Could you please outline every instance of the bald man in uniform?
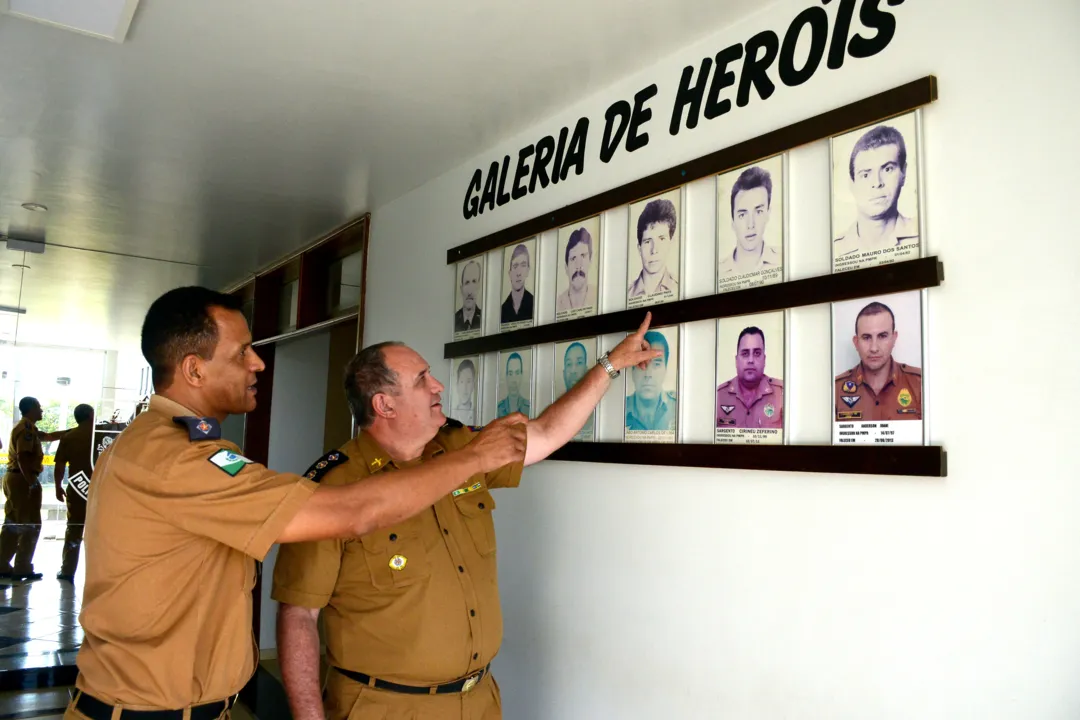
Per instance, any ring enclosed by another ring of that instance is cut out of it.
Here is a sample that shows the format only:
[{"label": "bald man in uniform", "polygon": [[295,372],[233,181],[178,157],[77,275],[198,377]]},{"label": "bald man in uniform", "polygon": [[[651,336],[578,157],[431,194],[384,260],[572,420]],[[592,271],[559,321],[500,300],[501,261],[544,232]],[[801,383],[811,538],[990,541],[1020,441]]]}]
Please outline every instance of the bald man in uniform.
[{"label": "bald man in uniform", "polygon": [[[79,404],[72,412],[77,426],[61,439],[55,454],[54,477],[56,499],[67,506],[67,519],[61,569],[56,576],[58,580],[73,582],[78,563],[86,514],[86,499],[93,470],[91,457],[94,428],[94,408],[87,404]],[[65,471],[70,466],[66,494],[63,485]]]},{"label": "bald man in uniform", "polygon": [[717,390],[716,407],[716,427],[779,429],[783,427],[783,382],[764,373],[766,363],[765,338],[762,329],[752,326],[742,330],[738,338],[735,360],[737,373],[736,377],[720,385]]},{"label": "bald man in uniform", "polygon": [[[659,354],[643,341],[650,317],[528,426],[525,460],[473,476],[418,515],[384,530],[345,541],[328,541],[283,546],[276,561],[272,597],[282,603],[278,615],[279,660],[295,720],[360,718],[450,720],[498,720],[501,716],[501,695],[488,667],[500,648],[503,628],[498,589],[493,489],[518,486],[523,467],[541,461],[576,435],[621,369],[645,363]],[[401,343],[386,343],[366,348],[352,360],[346,371],[346,393],[361,434],[322,459],[323,485],[348,486],[399,475],[405,468],[422,467],[469,441],[475,430],[446,422],[440,403],[442,388],[421,356]],[[320,645],[317,621],[322,612],[330,670],[326,681],[325,706],[320,680]]]},{"label": "bald man in uniform", "polygon": [[922,419],[922,385],[921,368],[897,362],[891,356],[898,336],[893,311],[883,303],[873,301],[862,309],[856,319],[853,343],[860,357],[859,366],[835,376],[835,405],[836,421],[894,421]]},{"label": "bald man in uniform", "polygon": [[51,442],[62,438],[69,431],[43,432],[36,427],[44,415],[39,401],[32,397],[24,397],[18,402],[22,418],[13,428],[10,439],[7,472],[3,481],[3,488],[6,499],[3,525],[0,531],[0,578],[8,578],[19,581],[34,581],[43,578],[41,573],[34,572],[32,561],[41,531],[42,488],[38,477],[43,469],[44,451],[41,442]]},{"label": "bald man in uniform", "polygon": [[136,418],[98,458],[89,493],[85,539],[86,584],[80,621],[86,635],[79,654],[76,690],[64,718],[125,719],[130,711],[154,711],[153,720],[210,720],[227,717],[232,700],[256,671],[256,650],[252,637],[252,590],[256,577],[255,561],[264,559],[272,544],[360,536],[410,517],[474,476],[524,459],[525,427],[520,416],[497,422],[427,464],[346,487],[319,487],[317,469],[304,476],[273,471],[244,457],[237,446],[221,438],[221,423],[230,415],[255,409],[257,374],[266,367],[256,353],[238,298],[194,286],[172,290],[151,304],[142,329],[142,352],[151,368],[155,390],[147,410]]}]

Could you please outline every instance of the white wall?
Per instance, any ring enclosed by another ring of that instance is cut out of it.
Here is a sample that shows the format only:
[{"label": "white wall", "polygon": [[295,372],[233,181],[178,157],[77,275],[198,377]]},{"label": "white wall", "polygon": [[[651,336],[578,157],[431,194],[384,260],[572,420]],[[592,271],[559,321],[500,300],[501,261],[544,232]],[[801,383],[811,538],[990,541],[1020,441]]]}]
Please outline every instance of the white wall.
[{"label": "white wall", "polygon": [[[1080,476],[1068,448],[1080,428],[1075,414],[1063,412],[1080,392],[1075,365],[1080,244],[1064,228],[1078,193],[1077,148],[1080,5],[1073,0],[907,2],[890,9],[898,17],[897,37],[881,55],[817,73],[812,81],[670,137],[666,119],[682,68],[766,28],[782,32],[809,0],[785,0],[568,109],[374,213],[365,344],[393,338],[410,342],[446,375],[441,346],[451,338],[447,308],[453,280],[444,262],[447,248],[662,169],[931,73],[939,78],[940,99],[925,111],[925,183],[928,251],[946,262],[946,283],[929,294],[928,385],[932,440],[949,451],[949,477],[942,480],[647,468],[546,462],[528,470],[521,490],[500,492],[497,517],[506,636],[496,668],[508,717],[517,719],[637,718],[1076,718],[1080,712],[1080,528]],[[460,207],[471,172],[585,115],[593,120],[585,174],[466,222]],[[796,442],[828,442],[828,307],[795,310],[791,320],[790,431]],[[791,154],[792,278],[828,272],[828,144],[818,142]],[[604,108],[652,82],[660,83],[648,147],[603,166],[596,158]]]},{"label": "white wall", "polygon": [[[276,349],[270,429],[268,466],[279,471],[302,473],[323,454],[327,380],[326,368],[329,361],[329,332],[321,332],[278,345]],[[275,630],[277,605],[270,597],[274,567],[278,550],[276,544],[265,559],[262,569],[263,580],[259,647],[263,651],[276,648]]]}]

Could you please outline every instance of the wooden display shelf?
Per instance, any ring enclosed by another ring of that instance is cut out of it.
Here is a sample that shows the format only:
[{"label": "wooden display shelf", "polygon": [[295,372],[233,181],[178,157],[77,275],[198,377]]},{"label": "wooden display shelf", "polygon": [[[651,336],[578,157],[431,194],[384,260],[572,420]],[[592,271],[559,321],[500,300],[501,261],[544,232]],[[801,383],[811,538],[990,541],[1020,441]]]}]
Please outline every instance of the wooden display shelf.
[{"label": "wooden display shelf", "polygon": [[641,308],[619,311],[568,321],[545,324],[530,328],[448,343],[444,347],[444,359],[541,344],[637,330],[647,310],[652,312],[652,327],[661,327],[704,320],[745,315],[941,286],[944,279],[943,263],[935,256],[891,264],[677,301]]},{"label": "wooden display shelf", "polygon": [[945,450],[938,446],[901,446],[879,445],[847,446],[815,445],[737,445],[696,443],[668,444],[571,442],[554,452],[549,459],[570,461],[641,465],[772,471],[935,477],[947,477],[947,458]]}]

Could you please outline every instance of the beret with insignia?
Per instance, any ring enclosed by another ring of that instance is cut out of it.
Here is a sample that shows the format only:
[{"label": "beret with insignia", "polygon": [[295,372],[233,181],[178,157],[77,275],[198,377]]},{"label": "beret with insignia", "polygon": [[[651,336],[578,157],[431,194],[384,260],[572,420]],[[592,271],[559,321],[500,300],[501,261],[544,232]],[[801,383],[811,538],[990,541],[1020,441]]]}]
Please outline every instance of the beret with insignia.
[{"label": "beret with insignia", "polygon": [[348,461],[348,456],[339,450],[334,450],[327,453],[314,463],[308,469],[304,474],[305,478],[313,481],[319,483],[326,474],[336,467],[343,464]]},{"label": "beret with insignia", "polygon": [[194,441],[221,439],[221,430],[220,425],[215,418],[191,417],[186,417],[182,416],[172,418],[175,423],[185,426],[189,433],[189,440]]}]

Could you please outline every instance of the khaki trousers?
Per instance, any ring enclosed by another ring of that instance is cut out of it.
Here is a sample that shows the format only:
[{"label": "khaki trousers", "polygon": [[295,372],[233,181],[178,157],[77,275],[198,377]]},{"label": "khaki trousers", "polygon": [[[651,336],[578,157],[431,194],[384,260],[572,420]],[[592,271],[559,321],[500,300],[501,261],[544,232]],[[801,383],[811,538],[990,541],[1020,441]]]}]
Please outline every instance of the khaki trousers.
[{"label": "khaki trousers", "polygon": [[73,576],[77,569],[86,515],[87,501],[80,496],[69,490],[66,494],[67,516],[62,565],[60,575]]},{"label": "khaki trousers", "polygon": [[399,693],[371,688],[330,669],[324,696],[325,709],[328,720],[502,720],[501,699],[498,684],[490,673],[468,692],[437,695],[419,695]]},{"label": "khaki trousers", "polygon": [[5,507],[5,516],[0,533],[0,571],[18,574],[25,574],[33,571],[32,561],[41,530],[42,488],[36,477],[30,480],[20,472],[8,472],[3,479],[3,488],[6,498]]}]

